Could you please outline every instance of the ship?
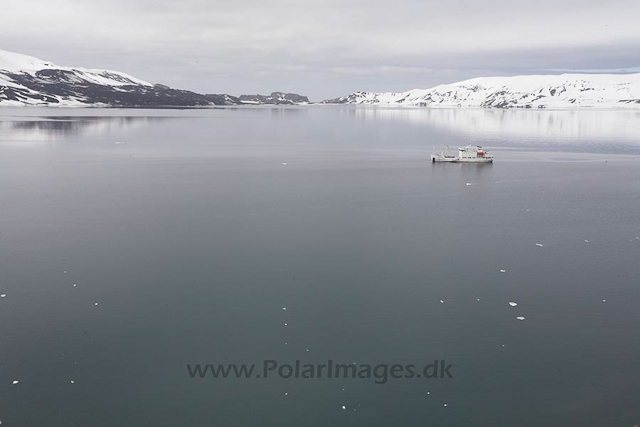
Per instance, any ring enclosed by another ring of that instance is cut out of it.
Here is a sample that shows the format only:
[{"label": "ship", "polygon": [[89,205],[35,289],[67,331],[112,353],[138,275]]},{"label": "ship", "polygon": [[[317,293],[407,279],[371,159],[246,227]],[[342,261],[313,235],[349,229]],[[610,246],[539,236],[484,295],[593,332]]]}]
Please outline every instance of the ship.
[{"label": "ship", "polygon": [[457,155],[448,154],[448,150],[445,150],[439,153],[434,152],[431,156],[432,162],[470,163],[493,163],[493,155],[489,154],[487,150],[478,145],[467,145],[469,146],[459,148]]}]

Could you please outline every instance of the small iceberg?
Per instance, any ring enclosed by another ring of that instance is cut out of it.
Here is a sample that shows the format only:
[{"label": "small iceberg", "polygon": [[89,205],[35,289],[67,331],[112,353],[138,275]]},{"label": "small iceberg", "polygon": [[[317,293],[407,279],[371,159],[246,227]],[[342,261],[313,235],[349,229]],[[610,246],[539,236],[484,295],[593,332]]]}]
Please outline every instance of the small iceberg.
[{"label": "small iceberg", "polygon": [[516,302],[509,302],[509,305],[512,307],[514,307],[518,305]]},{"label": "small iceberg", "polygon": [[521,316],[516,317],[516,319],[520,321],[526,320],[525,319],[525,317]]}]

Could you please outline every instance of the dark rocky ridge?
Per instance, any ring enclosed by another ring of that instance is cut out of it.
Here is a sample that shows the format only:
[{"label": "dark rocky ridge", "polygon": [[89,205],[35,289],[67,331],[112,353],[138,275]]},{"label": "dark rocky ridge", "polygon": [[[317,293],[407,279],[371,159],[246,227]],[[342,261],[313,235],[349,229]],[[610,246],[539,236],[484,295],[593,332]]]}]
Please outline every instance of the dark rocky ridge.
[{"label": "dark rocky ridge", "polygon": [[117,79],[126,85],[112,86],[93,83],[82,78],[82,72],[54,69],[39,70],[33,75],[26,73],[2,73],[23,87],[0,86],[0,101],[5,100],[33,103],[31,101],[52,105],[61,104],[61,100],[71,99],[88,104],[102,104],[115,107],[140,106],[150,107],[171,106],[189,106],[232,105],[241,104],[240,100],[236,97],[224,94],[209,94],[205,95],[185,90],[173,89],[163,85],[146,86],[138,84],[134,81],[126,82],[124,77],[117,75],[108,75],[112,79]]},{"label": "dark rocky ridge", "polygon": [[242,95],[238,98],[244,103],[267,104],[285,105],[308,104],[309,102],[307,97],[293,93],[273,92],[269,95]]},{"label": "dark rocky ridge", "polygon": [[5,101],[13,101],[29,105],[92,105],[118,107],[192,107],[222,105],[261,104],[288,104],[309,103],[308,98],[300,95],[280,92],[273,92],[270,96],[254,95],[242,95],[244,99],[226,94],[202,94],[185,90],[174,89],[162,84],[151,85],[143,84],[118,73],[106,71],[99,72],[98,76],[116,82],[114,85],[96,83],[95,74],[90,76],[83,70],[69,69],[47,68],[33,72],[12,72],[0,69],[0,83],[3,78],[10,84],[0,84],[0,105]]}]

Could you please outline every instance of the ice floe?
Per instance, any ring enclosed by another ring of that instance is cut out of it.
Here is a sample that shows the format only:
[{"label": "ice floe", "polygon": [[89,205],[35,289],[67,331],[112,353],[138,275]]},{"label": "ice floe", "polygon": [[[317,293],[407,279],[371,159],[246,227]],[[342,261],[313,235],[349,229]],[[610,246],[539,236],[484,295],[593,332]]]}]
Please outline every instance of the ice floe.
[{"label": "ice floe", "polygon": [[11,383],[14,385],[18,384],[20,382],[17,380],[15,380]]},{"label": "ice floe", "polygon": [[500,270],[501,273],[505,273],[507,271],[503,269]]},{"label": "ice floe", "polygon": [[518,304],[515,302],[509,302],[509,305],[513,307],[517,306]]},{"label": "ice floe", "polygon": [[525,317],[521,316],[517,316],[519,317],[516,317],[516,319],[521,321],[525,320]]}]

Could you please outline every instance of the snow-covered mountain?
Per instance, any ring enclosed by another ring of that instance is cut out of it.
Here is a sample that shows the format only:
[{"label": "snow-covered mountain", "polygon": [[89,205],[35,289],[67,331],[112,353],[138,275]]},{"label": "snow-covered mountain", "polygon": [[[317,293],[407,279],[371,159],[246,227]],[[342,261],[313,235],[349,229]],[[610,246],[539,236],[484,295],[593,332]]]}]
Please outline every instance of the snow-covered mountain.
[{"label": "snow-covered mountain", "polygon": [[636,74],[574,74],[476,78],[452,84],[441,85],[428,89],[417,89],[399,93],[390,93],[356,92],[343,97],[322,101],[329,104],[365,104],[398,105],[432,107],[486,107],[509,108],[565,108],[588,107],[611,108],[640,108],[640,73]]},{"label": "snow-covered mountain", "polygon": [[209,94],[205,95],[188,91],[173,89],[163,85],[155,85],[121,72],[114,71],[60,66],[32,57],[16,53],[0,50],[0,105],[47,105],[70,106],[102,105],[107,106],[198,106],[240,104],[239,99],[228,95]]}]

